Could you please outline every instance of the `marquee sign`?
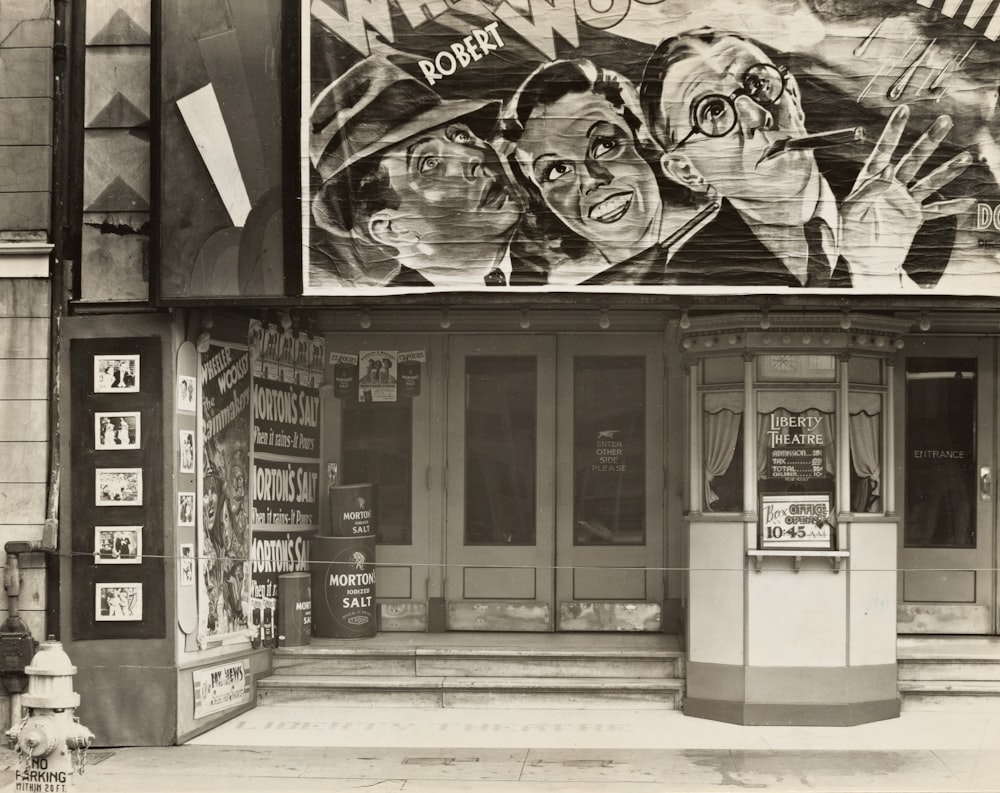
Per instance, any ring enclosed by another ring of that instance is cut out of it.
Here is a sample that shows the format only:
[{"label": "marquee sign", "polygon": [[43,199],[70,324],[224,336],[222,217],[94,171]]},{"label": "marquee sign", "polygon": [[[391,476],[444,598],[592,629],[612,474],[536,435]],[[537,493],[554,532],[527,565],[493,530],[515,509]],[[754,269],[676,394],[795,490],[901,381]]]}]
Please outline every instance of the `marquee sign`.
[{"label": "marquee sign", "polygon": [[[286,251],[300,249],[303,293],[322,296],[492,290],[765,292],[847,290],[859,293],[1000,294],[1000,150],[994,137],[1000,79],[1000,17],[993,3],[944,0],[414,0],[302,0],[297,18],[277,0],[242,3],[208,0],[198,15],[183,14],[176,0],[163,4],[162,296],[279,294]],[[272,55],[295,40],[293,25],[299,24],[300,89],[297,116],[281,112],[281,62]],[[286,145],[298,150],[299,174],[281,167],[282,133],[276,118],[283,118]],[[279,201],[297,191],[302,199],[294,208]]]}]

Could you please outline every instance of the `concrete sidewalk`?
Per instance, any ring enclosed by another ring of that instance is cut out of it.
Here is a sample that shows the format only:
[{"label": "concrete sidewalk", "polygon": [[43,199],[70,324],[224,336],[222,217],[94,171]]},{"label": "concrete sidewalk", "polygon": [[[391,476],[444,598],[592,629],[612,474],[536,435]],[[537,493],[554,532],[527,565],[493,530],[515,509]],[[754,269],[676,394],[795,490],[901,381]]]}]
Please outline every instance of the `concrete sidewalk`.
[{"label": "concrete sidewalk", "polygon": [[[962,711],[905,712],[899,719],[848,728],[742,727],[686,717],[675,711],[339,708],[276,704],[258,708],[180,747],[91,750],[87,771],[76,780],[78,791],[165,793],[240,791],[295,792],[365,790],[417,793],[502,792],[665,793],[748,789],[774,791],[1000,791],[1000,712]],[[4,782],[11,781],[13,756],[8,755]]]}]

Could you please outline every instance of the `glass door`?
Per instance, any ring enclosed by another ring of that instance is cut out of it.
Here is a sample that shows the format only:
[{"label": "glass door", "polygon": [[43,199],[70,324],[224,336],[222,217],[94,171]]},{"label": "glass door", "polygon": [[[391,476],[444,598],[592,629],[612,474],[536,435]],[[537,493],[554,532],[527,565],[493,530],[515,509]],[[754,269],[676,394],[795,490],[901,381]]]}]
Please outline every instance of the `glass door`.
[{"label": "glass door", "polygon": [[428,350],[427,361],[422,365],[425,385],[412,397],[399,388],[391,400],[382,401],[361,400],[360,388],[341,397],[322,400],[325,412],[324,423],[329,437],[338,439],[338,445],[326,451],[331,461],[339,462],[338,483],[344,485],[367,483],[375,485],[377,549],[376,591],[381,604],[381,624],[400,630],[426,629],[426,599],[429,588],[431,535],[430,526],[440,518],[440,510],[426,485],[434,458],[434,441],[427,430],[433,423],[432,389],[425,384],[439,376],[437,358],[430,337],[415,335],[397,336],[389,334],[339,334],[336,338],[337,351],[356,355],[362,351],[414,349]]},{"label": "glass door", "polygon": [[993,568],[994,542],[994,439],[995,426],[993,342],[985,339],[924,339],[908,350],[902,373],[905,404],[903,423],[903,517],[900,546],[899,633],[979,634],[994,633],[995,579]]},{"label": "glass door", "polygon": [[553,603],[555,424],[555,345],[553,337],[493,337],[452,338],[449,348],[446,509],[446,574],[447,626],[450,630],[549,631],[554,625]]},{"label": "glass door", "polygon": [[563,630],[661,630],[664,575],[664,488],[663,363],[660,337],[603,334],[596,336],[559,337],[557,481],[557,575],[558,629]]}]

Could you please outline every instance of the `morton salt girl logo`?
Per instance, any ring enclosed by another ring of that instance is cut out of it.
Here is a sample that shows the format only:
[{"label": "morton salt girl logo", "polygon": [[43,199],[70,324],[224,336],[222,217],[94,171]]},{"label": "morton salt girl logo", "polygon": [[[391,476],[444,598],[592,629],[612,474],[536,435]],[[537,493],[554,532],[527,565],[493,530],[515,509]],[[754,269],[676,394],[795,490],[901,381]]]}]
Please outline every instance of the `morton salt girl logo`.
[{"label": "morton salt girl logo", "polygon": [[344,557],[344,561],[352,572],[342,573],[329,573],[328,578],[327,597],[334,619],[342,625],[358,627],[369,624],[373,618],[372,610],[374,602],[375,572],[367,569],[368,559],[362,550],[354,550]]},{"label": "morton salt girl logo", "polygon": [[364,496],[358,495],[353,498],[353,503],[348,503],[341,513],[341,523],[343,527],[349,527],[348,535],[364,535],[370,533],[370,522],[372,514],[368,501]]},{"label": "morton salt girl logo", "polygon": [[343,517],[344,520],[368,520],[371,516],[371,512],[366,498],[362,496],[356,496],[355,501],[354,510],[345,510]]}]

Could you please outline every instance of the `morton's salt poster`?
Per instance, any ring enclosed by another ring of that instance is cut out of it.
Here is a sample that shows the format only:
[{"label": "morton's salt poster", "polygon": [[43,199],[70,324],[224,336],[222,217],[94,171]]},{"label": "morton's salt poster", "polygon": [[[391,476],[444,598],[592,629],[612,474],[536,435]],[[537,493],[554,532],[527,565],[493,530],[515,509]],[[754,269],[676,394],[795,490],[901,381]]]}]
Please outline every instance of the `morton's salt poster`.
[{"label": "morton's salt poster", "polygon": [[[271,292],[266,276],[280,270],[280,230],[300,237],[303,292],[330,296],[442,290],[784,292],[847,290],[859,293],[1000,294],[1000,151],[994,138],[1000,77],[1000,11],[985,0],[439,0],[302,0],[295,21],[287,5],[212,0],[196,15],[181,14],[175,1],[164,6],[164,53],[183,67],[164,70],[163,225],[165,297],[221,289],[246,296]],[[300,94],[279,103],[281,67],[300,58]],[[301,203],[283,206],[283,224],[277,224],[276,198],[282,181],[300,184]],[[298,153],[299,173],[280,168],[282,144]],[[194,201],[198,212],[172,203]],[[268,57],[283,46],[287,59]]]}]

